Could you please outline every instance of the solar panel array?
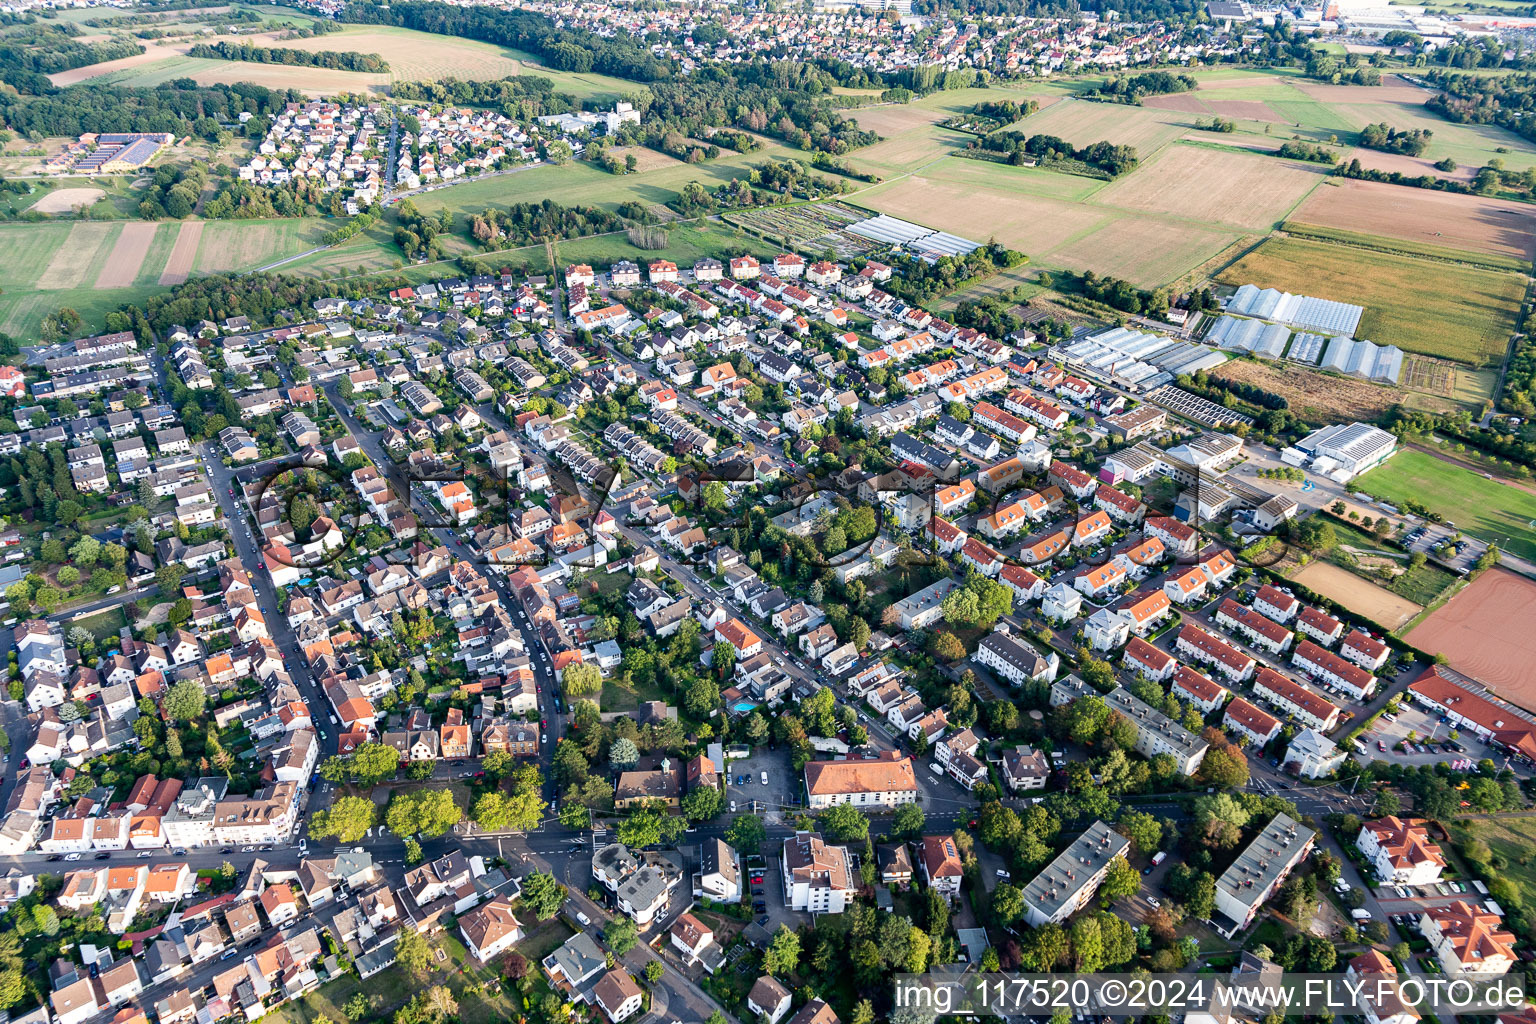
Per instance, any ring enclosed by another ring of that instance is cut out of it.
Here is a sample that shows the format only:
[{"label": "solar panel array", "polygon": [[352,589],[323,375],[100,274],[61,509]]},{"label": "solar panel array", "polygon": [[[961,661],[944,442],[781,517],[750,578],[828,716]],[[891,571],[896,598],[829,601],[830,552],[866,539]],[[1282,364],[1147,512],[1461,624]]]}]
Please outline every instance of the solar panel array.
[{"label": "solar panel array", "polygon": [[1252,284],[1245,284],[1227,301],[1227,312],[1311,328],[1330,335],[1354,335],[1364,311],[1362,306],[1310,296],[1300,296],[1270,288],[1262,289]]},{"label": "solar panel array", "polygon": [[1225,349],[1249,352],[1262,357],[1278,359],[1284,351],[1291,332],[1286,327],[1254,319],[1242,319],[1231,316],[1222,316],[1207,335],[1205,340]]}]

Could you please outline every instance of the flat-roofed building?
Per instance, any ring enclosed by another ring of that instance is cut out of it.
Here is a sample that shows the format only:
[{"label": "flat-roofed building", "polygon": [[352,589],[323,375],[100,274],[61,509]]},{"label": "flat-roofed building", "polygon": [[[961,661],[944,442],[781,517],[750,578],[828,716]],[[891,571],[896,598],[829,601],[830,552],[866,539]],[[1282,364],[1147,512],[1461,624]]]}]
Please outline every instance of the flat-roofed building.
[{"label": "flat-roofed building", "polygon": [[1308,856],[1314,844],[1316,833],[1281,812],[1274,817],[1244,849],[1235,862],[1217,879],[1215,905],[1212,923],[1221,934],[1230,939],[1252,922],[1260,906],[1272,896],[1292,870]]},{"label": "flat-roofed building", "polygon": [[[1137,727],[1137,737],[1134,749],[1148,759],[1164,753],[1172,756],[1180,773],[1188,777],[1197,771],[1209,747],[1208,743],[1122,687],[1118,687],[1106,695],[1101,695],[1111,710],[1120,714]],[[1100,695],[1096,690],[1074,674],[1053,684],[1050,696],[1052,706],[1061,706],[1083,697]]]},{"label": "flat-roofed building", "polygon": [[1096,821],[1032,879],[1024,889],[1025,918],[1032,927],[1038,928],[1049,923],[1059,924],[1088,903],[1099,888],[1114,858],[1125,856],[1130,846],[1129,840],[1115,832],[1104,821]]}]

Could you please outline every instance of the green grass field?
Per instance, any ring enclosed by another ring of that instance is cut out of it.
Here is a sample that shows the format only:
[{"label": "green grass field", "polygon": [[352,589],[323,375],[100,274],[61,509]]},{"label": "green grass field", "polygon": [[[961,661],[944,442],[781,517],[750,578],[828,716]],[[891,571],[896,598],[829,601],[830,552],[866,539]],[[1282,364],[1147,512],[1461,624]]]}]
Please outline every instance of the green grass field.
[{"label": "green grass field", "polygon": [[1502,870],[1503,875],[1520,886],[1525,894],[1536,892],[1536,818],[1507,818],[1495,820],[1478,820],[1472,826],[1475,836],[1485,842],[1494,853],[1503,857],[1506,863]]},{"label": "green grass field", "polygon": [[1451,522],[1463,533],[1487,542],[1493,542],[1527,560],[1536,556],[1536,494],[1487,478],[1476,472],[1414,450],[1402,450],[1385,464],[1356,479],[1360,490],[1391,502],[1412,499]]},{"label": "green grass field", "polygon": [[1341,547],[1330,553],[1330,560],[1384,587],[1388,590],[1421,606],[1428,605],[1459,578],[1443,569],[1427,563],[1417,569],[1411,568],[1387,582],[1355,565],[1348,564],[1333,556],[1347,553],[1340,550],[1345,547],[1352,549],[1346,554],[1375,556],[1406,564],[1406,557],[1400,550],[1388,546],[1362,529],[1339,520],[1331,520]]},{"label": "green grass field", "polygon": [[1495,364],[1504,354],[1525,289],[1524,278],[1516,275],[1301,239],[1273,238],[1220,273],[1217,281],[1235,286],[1247,283],[1358,304],[1366,308],[1356,335],[1374,342],[1478,366]]}]

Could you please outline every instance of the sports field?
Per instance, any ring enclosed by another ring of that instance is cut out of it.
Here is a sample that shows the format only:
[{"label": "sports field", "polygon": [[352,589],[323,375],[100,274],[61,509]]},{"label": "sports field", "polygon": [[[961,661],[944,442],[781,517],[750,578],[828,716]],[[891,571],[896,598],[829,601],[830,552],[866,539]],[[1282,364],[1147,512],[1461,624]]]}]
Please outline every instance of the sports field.
[{"label": "sports field", "polygon": [[1366,309],[1356,336],[1382,344],[1480,366],[1495,363],[1504,355],[1524,291],[1524,279],[1519,275],[1390,254],[1343,245],[1291,238],[1273,238],[1220,273],[1219,282],[1235,286],[1247,283],[1362,305]]},{"label": "sports field", "polygon": [[1357,180],[1330,179],[1327,186],[1314,190],[1292,215],[1295,221],[1450,248],[1512,256],[1528,261],[1536,254],[1536,209],[1525,203]]},{"label": "sports field", "polygon": [[1413,500],[1440,516],[1467,535],[1496,544],[1528,560],[1536,557],[1536,494],[1486,477],[1475,471],[1412,449],[1400,451],[1385,464],[1356,479],[1360,490],[1390,502]]},{"label": "sports field", "polygon": [[1426,652],[1445,655],[1452,667],[1493,687],[1499,695],[1526,708],[1536,707],[1536,675],[1529,670],[1536,661],[1536,633],[1531,628],[1531,609],[1536,603],[1536,580],[1497,567],[1483,574],[1406,634],[1405,639]]},{"label": "sports field", "polygon": [[1323,561],[1315,561],[1291,575],[1291,579],[1390,630],[1408,621],[1421,610],[1421,606],[1345,569]]}]

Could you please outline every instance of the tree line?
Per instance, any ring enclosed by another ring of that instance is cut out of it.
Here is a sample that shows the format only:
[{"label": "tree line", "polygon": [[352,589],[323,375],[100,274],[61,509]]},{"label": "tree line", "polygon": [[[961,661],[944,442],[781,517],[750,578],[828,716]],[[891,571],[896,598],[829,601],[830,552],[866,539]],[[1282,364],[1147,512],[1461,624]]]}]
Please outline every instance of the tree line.
[{"label": "tree line", "polygon": [[13,130],[29,137],[74,137],[87,132],[163,132],[212,138],[221,130],[220,124],[234,121],[243,111],[257,116],[251,119],[265,131],[266,119],[280,111],[288,103],[304,99],[298,90],[275,90],[248,83],[201,86],[189,79],[176,79],[155,87],[136,88],[90,83],[58,89],[42,78],[43,92],[31,93],[0,89],[0,119]]},{"label": "tree line", "polygon": [[1425,106],[1449,120],[1457,123],[1494,124],[1530,140],[1536,140],[1536,126],[1529,115],[1536,107],[1536,74],[1522,73],[1496,77],[1461,74],[1438,70],[1427,74],[1428,80],[1442,91],[1428,100]]},{"label": "tree line", "polygon": [[388,62],[377,54],[348,51],[307,51],[288,48],[256,46],[248,42],[219,41],[215,43],[198,43],[188,51],[190,57],[219,59],[290,66],[303,66],[361,72],[381,73],[390,71]]},{"label": "tree line", "polygon": [[146,51],[138,43],[125,39],[86,42],[76,38],[80,34],[79,27],[37,23],[0,36],[0,78],[20,88],[36,89],[36,79],[50,74],[140,54]]},{"label": "tree line", "polygon": [[1157,70],[1130,76],[1114,76],[1107,79],[1102,86],[1088,91],[1083,95],[1087,98],[1130,104],[1139,104],[1144,96],[1180,93],[1194,90],[1199,84],[1193,77]]},{"label": "tree line", "polygon": [[459,7],[429,0],[408,0],[402,3],[381,4],[363,1],[348,4],[338,17],[343,22],[397,26],[436,34],[467,38],[536,53],[553,69],[581,73],[596,72],[643,82],[658,81],[672,77],[674,70],[672,64],[653,55],[640,40],[627,36],[604,37],[585,30],[558,27],[542,16],[531,12],[484,7]]},{"label": "tree line", "polygon": [[1008,132],[971,143],[964,152],[990,159],[986,154],[1001,154],[1004,162],[1017,166],[1028,164],[1032,158],[1039,165],[1066,171],[1111,179],[1135,169],[1139,162],[1135,148],[1127,145],[1117,145],[1102,140],[1080,148],[1061,138],[1045,134],[1030,136],[1017,132]]}]

